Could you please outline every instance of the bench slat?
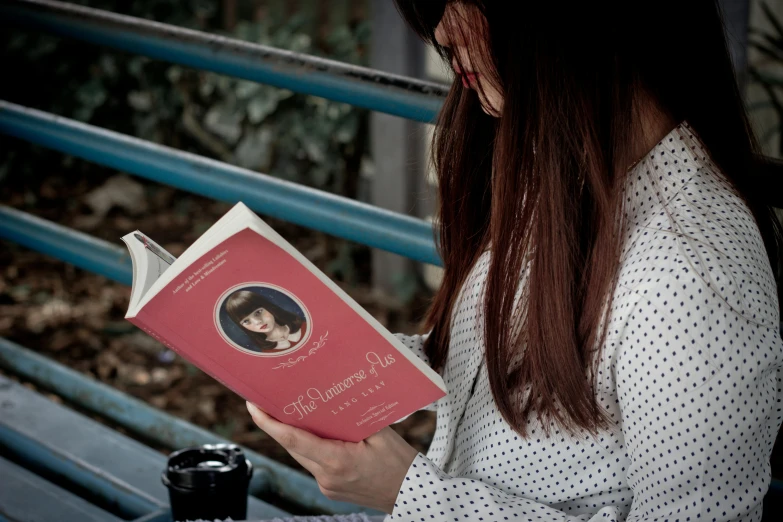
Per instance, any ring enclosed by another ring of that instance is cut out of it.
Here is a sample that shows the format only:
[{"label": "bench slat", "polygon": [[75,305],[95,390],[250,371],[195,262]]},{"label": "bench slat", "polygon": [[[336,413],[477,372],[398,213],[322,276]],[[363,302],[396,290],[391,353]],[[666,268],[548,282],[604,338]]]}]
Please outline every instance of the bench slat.
[{"label": "bench slat", "polygon": [[41,478],[27,470],[7,460],[0,458],[0,475],[2,482],[0,489],[0,517],[28,522],[49,522],[55,520],[59,522],[122,522],[120,519],[61,488]]},{"label": "bench slat", "polygon": [[[0,337],[0,367],[28,380],[46,389],[55,390],[58,395],[69,401],[112,421],[145,439],[167,448],[180,448],[208,443],[211,444],[229,442],[215,434],[153,407],[118,390],[8,340]],[[297,506],[308,512],[347,514],[363,511],[368,514],[382,514],[378,511],[366,509],[350,503],[330,500],[324,496],[313,478],[254,451],[243,448],[256,469],[250,484],[250,492],[262,499],[270,492],[290,505]]]},{"label": "bench slat", "polygon": [[[168,506],[168,492],[161,482],[160,476],[167,458],[158,452],[87,417],[55,403],[36,393],[0,375],[0,445],[5,446],[31,469],[46,469],[96,494],[132,519]],[[289,516],[286,512],[250,496],[248,507],[248,518],[258,519]]]}]

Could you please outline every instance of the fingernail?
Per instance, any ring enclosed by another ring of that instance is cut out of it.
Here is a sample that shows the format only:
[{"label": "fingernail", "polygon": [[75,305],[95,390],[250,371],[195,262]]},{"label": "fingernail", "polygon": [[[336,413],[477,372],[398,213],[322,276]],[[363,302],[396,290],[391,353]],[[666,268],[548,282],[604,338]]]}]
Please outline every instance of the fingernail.
[{"label": "fingernail", "polygon": [[248,410],[251,415],[257,415],[261,412],[260,411],[256,406],[248,401],[246,401],[246,406]]}]

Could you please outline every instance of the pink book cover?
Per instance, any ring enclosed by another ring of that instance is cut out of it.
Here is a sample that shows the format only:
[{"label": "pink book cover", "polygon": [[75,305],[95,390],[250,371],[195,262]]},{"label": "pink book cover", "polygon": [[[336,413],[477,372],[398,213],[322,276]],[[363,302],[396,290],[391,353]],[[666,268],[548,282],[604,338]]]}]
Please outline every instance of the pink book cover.
[{"label": "pink book cover", "polygon": [[356,310],[288,252],[252,229],[246,228],[229,237],[189,266],[147,303],[129,320],[247,400],[251,401],[282,422],[303,428],[321,437],[355,442],[361,440],[445,395],[444,391],[427,375],[401,352],[405,346],[377,330]]}]

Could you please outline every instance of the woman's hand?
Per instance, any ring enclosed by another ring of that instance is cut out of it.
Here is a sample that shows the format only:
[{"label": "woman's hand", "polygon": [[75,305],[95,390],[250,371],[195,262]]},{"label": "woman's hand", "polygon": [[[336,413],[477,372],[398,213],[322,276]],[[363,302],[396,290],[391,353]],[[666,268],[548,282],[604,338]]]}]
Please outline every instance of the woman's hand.
[{"label": "woman's hand", "polygon": [[284,447],[292,457],[314,476],[322,493],[332,500],[345,501],[391,513],[405,475],[418,452],[389,427],[357,443],[345,442],[321,438],[304,430],[281,423],[248,402],[247,407],[256,425]]}]

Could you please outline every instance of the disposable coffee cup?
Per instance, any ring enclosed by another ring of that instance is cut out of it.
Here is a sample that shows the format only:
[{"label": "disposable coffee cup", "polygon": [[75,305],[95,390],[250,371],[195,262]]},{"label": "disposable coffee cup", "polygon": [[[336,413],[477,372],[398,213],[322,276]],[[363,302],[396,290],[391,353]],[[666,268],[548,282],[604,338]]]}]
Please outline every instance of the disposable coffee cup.
[{"label": "disposable coffee cup", "polygon": [[223,520],[229,517],[234,520],[246,520],[249,482],[252,474],[252,464],[246,459],[238,446],[231,444],[210,444],[183,449],[172,453],[169,457],[167,466],[162,475],[162,482],[168,488],[173,521],[177,522],[189,520]]}]

